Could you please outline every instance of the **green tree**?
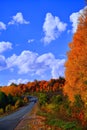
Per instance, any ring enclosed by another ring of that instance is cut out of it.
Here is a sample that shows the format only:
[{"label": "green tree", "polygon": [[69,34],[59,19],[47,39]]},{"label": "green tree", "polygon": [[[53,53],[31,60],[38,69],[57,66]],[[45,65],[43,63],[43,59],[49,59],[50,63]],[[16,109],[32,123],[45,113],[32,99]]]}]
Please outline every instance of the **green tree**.
[{"label": "green tree", "polygon": [[12,105],[14,104],[13,96],[10,94],[8,94],[8,103]]},{"label": "green tree", "polygon": [[0,108],[4,109],[3,110],[3,112],[5,112],[5,108],[8,103],[8,99],[5,93],[0,91]]}]

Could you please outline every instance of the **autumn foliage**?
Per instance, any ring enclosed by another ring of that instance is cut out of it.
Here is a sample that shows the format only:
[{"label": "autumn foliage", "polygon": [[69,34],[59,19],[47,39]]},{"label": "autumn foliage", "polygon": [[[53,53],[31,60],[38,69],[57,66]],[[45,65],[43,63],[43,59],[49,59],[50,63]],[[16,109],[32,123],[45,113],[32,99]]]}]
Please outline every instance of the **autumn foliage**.
[{"label": "autumn foliage", "polygon": [[44,80],[40,81],[34,80],[36,81],[25,83],[27,84],[20,84],[18,85],[14,84],[14,83],[8,86],[4,86],[0,88],[1,91],[4,92],[7,96],[10,92],[11,95],[16,96],[20,96],[26,93],[39,92],[57,92],[62,91],[63,85],[64,87],[65,79],[61,77],[58,78],[60,79],[52,79],[48,81]]},{"label": "autumn foliage", "polygon": [[72,42],[69,45],[70,50],[67,54],[68,59],[67,60],[65,64],[66,69],[65,71],[65,75],[66,83],[64,89],[64,93],[68,95],[70,100],[72,100],[73,102],[74,96],[74,95],[79,94],[80,94],[82,98],[85,102],[86,104],[87,100],[87,6],[82,14],[81,12],[81,14],[78,20],[78,25],[76,33],[74,34]]}]

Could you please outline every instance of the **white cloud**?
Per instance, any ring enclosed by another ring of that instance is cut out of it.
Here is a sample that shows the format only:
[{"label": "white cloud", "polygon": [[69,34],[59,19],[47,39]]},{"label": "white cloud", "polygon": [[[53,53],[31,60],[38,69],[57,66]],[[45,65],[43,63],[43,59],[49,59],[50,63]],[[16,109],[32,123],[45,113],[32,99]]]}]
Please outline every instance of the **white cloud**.
[{"label": "white cloud", "polygon": [[11,21],[8,23],[9,25],[14,24],[29,24],[30,22],[25,20],[23,17],[23,14],[20,12],[19,12],[14,16],[13,16]]},{"label": "white cloud", "polygon": [[48,70],[50,74],[51,72],[51,77],[54,78],[58,78],[59,76],[63,76],[64,74],[64,65],[65,59],[56,59],[54,55],[51,53],[46,53],[42,55],[40,55],[36,53],[29,51],[23,51],[19,56],[15,55],[15,54],[8,58],[7,57],[6,63],[7,61],[8,68],[11,68],[9,69],[16,67],[18,68],[18,73],[21,74],[28,74],[32,75],[41,76],[46,75],[46,73]]},{"label": "white cloud", "polygon": [[87,6],[86,6],[78,12],[72,13],[70,16],[70,20],[72,23],[72,32],[75,33],[77,29],[78,23],[78,19],[85,9],[87,9]]},{"label": "white cloud", "polygon": [[30,39],[29,38],[28,43],[31,43],[35,41],[34,39]]},{"label": "white cloud", "polygon": [[14,67],[16,65],[15,62],[16,61],[18,56],[15,54],[14,54],[10,57],[8,57],[6,61],[7,63],[8,68]]},{"label": "white cloud", "polygon": [[2,70],[6,68],[7,67],[6,60],[4,56],[0,55],[0,70]]},{"label": "white cloud", "polygon": [[38,75],[43,75],[47,72],[45,71],[49,71],[47,70],[51,71],[50,64],[51,66],[51,64],[54,60],[55,59],[53,54],[51,53],[47,53],[45,54],[44,54],[40,56],[37,57],[36,62],[37,66],[36,73]]},{"label": "white cloud", "polygon": [[62,60],[58,59],[55,59],[55,60],[51,66],[52,70],[51,72],[52,74],[53,79],[54,78],[58,78],[60,76],[64,76],[64,72],[65,68],[64,67],[65,59],[60,59]]},{"label": "white cloud", "polygon": [[47,53],[45,54],[44,54],[38,57],[37,60],[38,63],[43,63],[44,61],[45,65],[49,65],[55,58],[53,54],[51,53]]},{"label": "white cloud", "polygon": [[60,21],[59,17],[55,16],[54,17],[51,13],[47,13],[46,16],[45,21],[43,25],[43,31],[45,36],[44,37],[43,39],[42,37],[42,41],[46,44],[47,44],[59,37],[60,33],[66,30],[66,28],[67,24],[63,22]]},{"label": "white cloud", "polygon": [[13,83],[18,84],[22,83],[26,83],[30,80],[26,79],[24,79],[18,78],[20,79],[15,80],[17,79],[13,79],[9,80],[8,85],[8,86]]},{"label": "white cloud", "polygon": [[50,69],[52,78],[58,78],[60,76],[64,76],[64,67],[65,59],[59,60],[61,59],[56,59],[54,55],[51,53],[47,53],[42,55],[37,58],[37,63],[41,63],[39,64],[43,67],[41,68],[45,68],[45,72],[49,69]]},{"label": "white cloud", "polygon": [[0,20],[0,30],[6,30],[6,25],[2,22]]},{"label": "white cloud", "polygon": [[8,67],[10,67],[17,66],[19,70],[20,75],[21,74],[24,74],[25,72],[25,74],[29,72],[33,72],[35,67],[34,68],[35,64],[36,63],[34,63],[36,58],[38,54],[36,53],[34,53],[30,51],[23,51],[19,56],[15,55],[15,54],[9,58],[7,60]]},{"label": "white cloud", "polygon": [[3,41],[1,42],[0,43],[0,53],[1,53],[9,49],[12,49],[12,43],[7,41],[8,42]]}]

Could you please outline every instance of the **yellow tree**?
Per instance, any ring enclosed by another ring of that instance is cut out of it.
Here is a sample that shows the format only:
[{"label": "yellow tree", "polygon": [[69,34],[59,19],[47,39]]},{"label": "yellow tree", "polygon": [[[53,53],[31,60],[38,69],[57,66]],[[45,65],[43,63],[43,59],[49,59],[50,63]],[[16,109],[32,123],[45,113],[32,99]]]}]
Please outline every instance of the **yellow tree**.
[{"label": "yellow tree", "polygon": [[64,89],[64,93],[66,93],[69,97],[69,99],[73,101],[74,99],[74,95],[79,94],[81,95],[83,100],[85,100],[87,95],[87,8],[85,8],[83,12],[80,16],[78,20],[78,25],[76,33],[74,34],[72,42],[69,45],[70,50],[67,54],[68,59],[67,60],[65,64],[66,69],[65,71],[65,75],[66,83]]}]

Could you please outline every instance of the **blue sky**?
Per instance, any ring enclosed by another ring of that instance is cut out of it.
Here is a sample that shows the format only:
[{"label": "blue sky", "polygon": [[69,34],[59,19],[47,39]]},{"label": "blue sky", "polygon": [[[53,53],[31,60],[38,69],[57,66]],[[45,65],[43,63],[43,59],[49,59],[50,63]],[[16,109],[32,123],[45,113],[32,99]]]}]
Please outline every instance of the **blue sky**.
[{"label": "blue sky", "polygon": [[77,26],[77,18],[79,17],[79,13],[80,13],[84,10],[85,6],[84,0],[75,0],[77,1],[71,0],[38,0],[13,0],[15,1],[9,0],[2,0],[4,1],[0,1],[0,85],[7,85],[11,83],[12,82],[19,83],[23,83],[37,79],[37,80],[41,80],[43,79],[48,80],[51,78],[57,78],[60,76],[64,76],[64,64],[66,60],[66,52],[70,49],[68,48],[68,44],[72,39],[72,37],[76,30]]}]

